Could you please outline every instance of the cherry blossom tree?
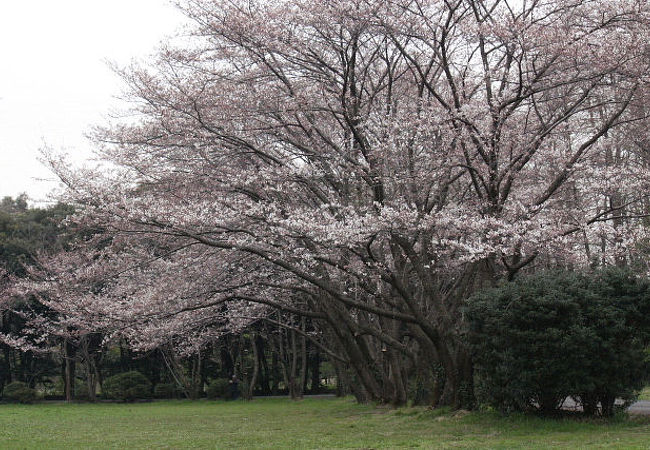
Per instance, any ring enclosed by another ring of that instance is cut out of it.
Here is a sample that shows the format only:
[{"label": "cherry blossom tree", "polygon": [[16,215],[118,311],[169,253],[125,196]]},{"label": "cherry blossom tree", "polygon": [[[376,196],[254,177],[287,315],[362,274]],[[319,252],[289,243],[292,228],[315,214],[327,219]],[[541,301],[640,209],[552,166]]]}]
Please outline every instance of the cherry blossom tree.
[{"label": "cherry blossom tree", "polygon": [[406,375],[417,372],[434,381],[434,402],[468,408],[472,401],[472,361],[462,339],[464,300],[474,291],[537,265],[584,266],[628,261],[646,232],[640,220],[647,212],[647,157],[639,137],[647,120],[649,7],[641,0],[351,0],[313,1],[187,0],[180,5],[196,26],[172,44],[163,47],[154,61],[121,70],[132,104],[128,118],[95,131],[101,167],[96,170],[73,169],[53,154],[48,161],[69,188],[65,200],[80,206],[72,221],[103,230],[94,242],[49,262],[47,282],[32,288],[50,291],[48,305],[67,320],[128,335],[135,346],[155,346],[172,339],[195,345],[280,309],[312,319],[322,332],[315,338],[340,365],[351,367],[360,387],[358,397],[401,404],[407,400]]}]

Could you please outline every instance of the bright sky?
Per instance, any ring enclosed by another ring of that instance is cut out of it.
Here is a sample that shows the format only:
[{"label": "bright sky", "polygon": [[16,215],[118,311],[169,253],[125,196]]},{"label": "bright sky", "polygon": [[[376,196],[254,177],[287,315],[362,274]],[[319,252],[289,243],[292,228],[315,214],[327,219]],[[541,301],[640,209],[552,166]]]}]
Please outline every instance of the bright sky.
[{"label": "bright sky", "polygon": [[141,58],[151,54],[162,39],[179,28],[185,17],[167,0],[0,0],[0,197],[26,192],[33,200],[43,200],[56,184],[51,173],[38,161],[40,149],[44,144],[67,153],[79,162],[91,155],[91,148],[83,136],[92,124],[105,123],[110,110],[121,105],[116,98],[122,90],[121,80],[107,67],[107,60],[124,66],[134,58]]}]

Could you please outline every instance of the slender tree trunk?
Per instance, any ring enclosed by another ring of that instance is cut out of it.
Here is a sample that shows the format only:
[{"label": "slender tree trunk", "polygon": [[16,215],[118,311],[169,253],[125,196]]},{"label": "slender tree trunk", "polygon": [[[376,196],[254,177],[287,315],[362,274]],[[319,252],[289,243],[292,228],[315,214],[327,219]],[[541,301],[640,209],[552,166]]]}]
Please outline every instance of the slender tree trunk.
[{"label": "slender tree trunk", "polygon": [[296,335],[294,329],[290,330],[291,347],[289,384],[290,397],[294,400],[298,398],[297,387],[297,381],[296,377],[298,358]]},{"label": "slender tree trunk", "polygon": [[96,374],[97,372],[94,358],[91,354],[89,346],[90,346],[89,338],[86,336],[82,338],[80,348],[84,362],[86,377],[86,382],[88,393],[88,400],[92,402],[96,402]]},{"label": "slender tree trunk", "polygon": [[318,349],[312,347],[313,353],[311,359],[310,370],[311,376],[310,389],[312,394],[318,394],[320,390],[321,381],[320,370],[320,363],[321,365],[320,357],[320,353]]},{"label": "slender tree trunk", "polygon": [[[301,344],[300,357],[301,363],[299,381],[298,379],[297,388],[298,391],[297,396],[302,399],[304,395],[305,386],[306,382],[307,362],[307,348],[306,339],[305,335],[301,333]],[[301,321],[301,331],[304,333],[305,331],[305,321],[304,316]]]},{"label": "slender tree trunk", "polygon": [[64,380],[64,384],[65,398],[68,403],[74,400],[75,365],[75,349],[73,345],[68,340],[64,340],[64,359],[65,363]]},{"label": "slender tree trunk", "polygon": [[253,398],[254,390],[257,381],[259,370],[259,358],[255,335],[253,332],[251,332],[250,341],[253,353],[253,371],[250,382],[248,386],[248,391],[246,394],[246,399],[249,400]]},{"label": "slender tree trunk", "polygon": [[11,356],[11,351],[8,346],[4,346],[3,350],[4,356],[4,364],[7,370],[3,374],[3,381],[7,384],[13,381],[12,373]]},{"label": "slender tree trunk", "polygon": [[188,386],[189,384],[186,376],[184,373],[183,368],[178,361],[173,349],[170,345],[165,348],[161,348],[160,352],[163,357],[164,362],[177,385],[183,392],[186,398],[192,398],[192,393]]},{"label": "slender tree trunk", "polygon": [[200,350],[192,359],[190,382],[190,390],[191,398],[195,399],[199,398],[199,392],[201,385],[201,377],[202,363],[202,359]]},{"label": "slender tree trunk", "polygon": [[271,391],[272,395],[278,395],[279,391],[279,385],[283,375],[279,357],[278,352],[273,350],[271,353],[271,368],[272,380]]},{"label": "slender tree trunk", "polygon": [[289,356],[285,350],[285,344],[284,339],[285,331],[282,327],[278,327],[278,341],[277,339],[278,346],[277,348],[278,352],[278,356],[277,361],[279,364],[280,371],[282,378],[290,396],[291,396],[291,392],[290,373],[287,367],[287,360],[289,360]]},{"label": "slender tree trunk", "polygon": [[258,359],[260,367],[260,385],[263,395],[268,395],[272,393],[271,384],[271,375],[269,365],[267,361],[266,354],[266,348],[263,338],[258,334],[255,340],[258,355]]}]

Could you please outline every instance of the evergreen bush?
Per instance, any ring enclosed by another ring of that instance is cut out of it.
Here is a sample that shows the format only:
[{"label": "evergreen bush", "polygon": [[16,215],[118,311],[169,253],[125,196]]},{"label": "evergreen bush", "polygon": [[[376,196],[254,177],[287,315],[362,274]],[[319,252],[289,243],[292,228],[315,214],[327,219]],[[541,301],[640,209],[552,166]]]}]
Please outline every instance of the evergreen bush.
[{"label": "evergreen bush", "polygon": [[206,389],[206,395],[208,399],[221,399],[228,400],[232,398],[232,391],[229,380],[225,378],[218,378],[210,381]]},{"label": "evergreen bush", "polygon": [[126,402],[133,401],[137,399],[147,399],[151,397],[151,382],[143,375],[137,371],[131,371],[118,374],[110,377],[105,380],[102,386],[102,391],[107,398]]},{"label": "evergreen bush", "polygon": [[29,387],[25,382],[15,381],[8,384],[4,387],[3,392],[2,398],[6,401],[14,403],[21,403],[25,404],[32,403],[36,399],[37,395],[35,390]]},{"label": "evergreen bush", "polygon": [[621,397],[626,403],[633,401],[644,384],[646,371],[645,348],[648,342],[650,291],[648,282],[620,269],[608,269],[588,274],[569,272],[549,272],[522,278],[497,288],[478,293],[468,300],[465,312],[469,324],[468,341],[473,354],[477,378],[477,394],[480,400],[502,411],[519,411],[536,410],[546,413],[557,411],[567,397],[572,397],[582,405],[585,413],[609,416],[614,413],[614,400]]},{"label": "evergreen bush", "polygon": [[155,398],[162,399],[167,399],[176,398],[180,395],[176,385],[173,383],[157,383],[154,388],[154,394]]}]

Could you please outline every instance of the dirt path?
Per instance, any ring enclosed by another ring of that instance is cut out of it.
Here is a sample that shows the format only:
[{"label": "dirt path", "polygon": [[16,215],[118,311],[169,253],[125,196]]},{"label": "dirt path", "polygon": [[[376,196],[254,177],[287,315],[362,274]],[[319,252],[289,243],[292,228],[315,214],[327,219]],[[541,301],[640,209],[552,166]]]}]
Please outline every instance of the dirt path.
[{"label": "dirt path", "polygon": [[646,415],[650,415],[650,401],[646,400],[639,400],[628,409],[628,410],[631,414]]},{"label": "dirt path", "polygon": [[[646,400],[639,400],[628,408],[628,413],[636,415],[650,415],[650,401]],[[580,408],[571,398],[567,398],[564,403],[562,409],[571,410],[577,410]]]}]

